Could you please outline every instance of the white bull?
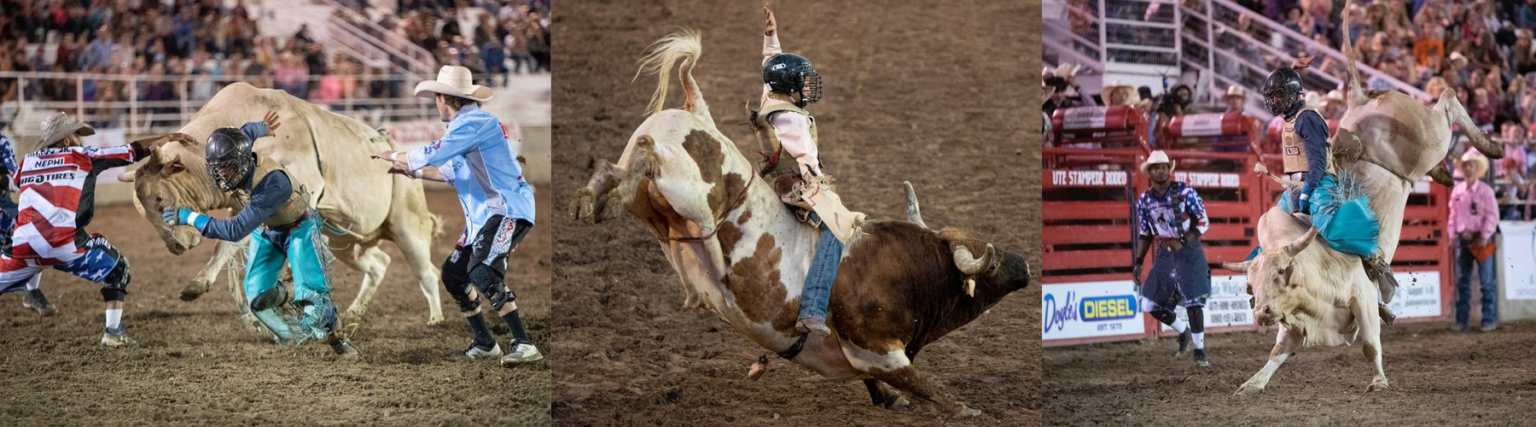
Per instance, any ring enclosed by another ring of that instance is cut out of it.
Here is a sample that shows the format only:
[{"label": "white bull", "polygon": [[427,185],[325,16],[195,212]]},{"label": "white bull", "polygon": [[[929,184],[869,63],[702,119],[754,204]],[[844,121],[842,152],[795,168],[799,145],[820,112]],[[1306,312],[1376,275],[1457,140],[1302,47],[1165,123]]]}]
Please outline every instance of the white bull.
[{"label": "white bull", "polygon": [[[442,321],[438,271],[430,256],[431,240],[439,230],[440,220],[428,210],[421,184],[416,180],[388,174],[386,166],[370,160],[369,154],[398,148],[387,134],[279,91],[237,83],[220,90],[178,133],[187,135],[192,142],[204,141],[213,130],[259,120],[266,111],[276,111],[282,126],[272,137],[257,139],[252,150],[282,163],[297,187],[307,189],[311,204],[327,225],[326,232],[334,256],[344,264],[364,274],[362,285],[347,314],[354,317],[362,316],[392,260],[378,245],[385,240],[393,241],[405,255],[429,304],[429,325]],[[121,181],[135,183],[135,206],[153,226],[172,253],[178,255],[197,245],[202,238],[190,227],[168,227],[161,218],[162,207],[179,206],[206,212],[234,207],[234,199],[217,190],[206,171],[202,145],[172,141],[158,147],[139,169],[122,175]],[[242,249],[241,243],[223,242],[204,270],[183,291],[183,300],[191,300],[205,292],[233,255]],[[231,287],[248,324],[255,325],[237,285]]]},{"label": "white bull", "polygon": [[1261,393],[1276,370],[1301,347],[1317,345],[1331,346],[1350,345],[1358,338],[1363,338],[1364,356],[1373,364],[1375,376],[1367,391],[1385,390],[1389,384],[1383,370],[1380,336],[1382,321],[1377,309],[1378,291],[1365,273],[1358,256],[1337,252],[1323,244],[1312,245],[1318,232],[1278,208],[1273,208],[1261,217],[1258,226],[1258,238],[1265,250],[1253,260],[1238,264],[1226,264],[1227,268],[1246,272],[1254,303],[1255,322],[1267,326],[1279,324],[1278,337],[1267,364],[1239,388],[1238,393],[1251,395]]}]

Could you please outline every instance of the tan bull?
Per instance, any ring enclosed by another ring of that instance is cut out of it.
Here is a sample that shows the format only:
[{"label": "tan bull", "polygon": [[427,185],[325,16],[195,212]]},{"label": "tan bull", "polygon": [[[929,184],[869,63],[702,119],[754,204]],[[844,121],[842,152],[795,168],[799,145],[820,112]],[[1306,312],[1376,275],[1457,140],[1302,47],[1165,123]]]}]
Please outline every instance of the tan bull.
[{"label": "tan bull", "polygon": [[577,191],[571,209],[575,218],[602,221],[629,212],[649,227],[681,280],[688,307],[702,307],[713,312],[757,344],[835,381],[863,380],[875,404],[896,408],[907,402],[888,387],[934,402],[946,411],[966,416],[979,413],[940,392],[911,362],[922,347],[974,319],[1006,295],[1029,284],[1029,270],[1023,259],[958,230],[929,230],[917,217],[915,204],[911,205],[913,221],[880,221],[863,224],[861,238],[846,248],[829,306],[831,336],[813,337],[795,331],[800,293],[820,231],[801,223],[730,140],[718,131],[691,72],[701,54],[698,33],[686,32],[661,40],[642,68],[660,75],[656,101],[664,100],[671,70],[680,70],[685,101],[683,109],[655,110],[632,136],[616,166],[602,161],[588,186]]},{"label": "tan bull", "polygon": [[[260,89],[238,82],[221,90],[178,132],[189,137],[159,146],[140,169],[121,175],[121,181],[134,183],[136,208],[151,223],[173,255],[183,253],[201,242],[201,236],[192,227],[168,227],[160,217],[163,206],[182,206],[204,213],[234,207],[233,200],[215,187],[206,170],[202,144],[213,130],[259,120],[266,111],[276,111],[282,126],[273,136],[255,140],[254,151],[282,163],[297,187],[303,187],[325,224],[333,255],[344,264],[364,274],[363,283],[347,314],[361,317],[392,260],[378,245],[386,240],[395,242],[407,259],[429,306],[429,325],[442,321],[437,268],[430,257],[430,246],[441,222],[427,208],[422,186],[417,180],[387,174],[387,169],[369,160],[370,153],[396,149],[393,138],[358,121],[331,112],[277,90]],[[191,300],[206,291],[233,254],[243,249],[242,243],[222,242],[214,258],[183,292],[183,299]],[[249,324],[255,324],[242,297],[235,296]]]},{"label": "tan bull", "polygon": [[1382,320],[1377,309],[1378,295],[1376,287],[1366,275],[1358,256],[1334,251],[1325,244],[1313,244],[1318,232],[1278,208],[1273,208],[1261,217],[1257,228],[1258,238],[1265,251],[1249,262],[1225,264],[1226,268],[1245,272],[1254,300],[1255,322],[1266,326],[1279,325],[1277,340],[1266,365],[1238,389],[1239,394],[1253,395],[1263,391],[1274,372],[1301,347],[1318,345],[1329,346],[1350,345],[1357,339],[1362,339],[1364,355],[1373,365],[1375,375],[1367,391],[1385,390],[1389,385],[1383,369],[1380,335]]}]

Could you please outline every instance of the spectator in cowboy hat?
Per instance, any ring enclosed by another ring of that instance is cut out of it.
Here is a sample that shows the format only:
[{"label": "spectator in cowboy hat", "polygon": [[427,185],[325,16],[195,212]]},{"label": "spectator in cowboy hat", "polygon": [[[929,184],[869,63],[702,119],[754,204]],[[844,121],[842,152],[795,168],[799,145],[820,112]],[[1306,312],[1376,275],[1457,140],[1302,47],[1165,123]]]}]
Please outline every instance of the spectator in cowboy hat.
[{"label": "spectator in cowboy hat", "polygon": [[1102,90],[1101,96],[1103,99],[1103,104],[1107,106],[1113,106],[1124,105],[1133,106],[1137,104],[1141,101],[1139,95],[1133,86],[1116,81]]},{"label": "spectator in cowboy hat", "polygon": [[1470,276],[1475,268],[1480,279],[1482,298],[1482,316],[1481,331],[1493,331],[1497,326],[1497,311],[1495,300],[1497,292],[1494,254],[1496,247],[1493,243],[1499,219],[1496,200],[1493,189],[1481,180],[1489,167],[1488,159],[1475,150],[1468,150],[1457,163],[1457,168],[1466,179],[1456,184],[1452,191],[1448,229],[1457,238],[1456,253],[1455,315],[1452,330],[1458,332],[1467,331],[1470,311]]},{"label": "spectator in cowboy hat", "polygon": [[1342,91],[1338,90],[1331,90],[1322,101],[1322,107],[1319,111],[1325,120],[1334,120],[1341,119],[1347,107]]},{"label": "spectator in cowboy hat", "polygon": [[1063,92],[1067,100],[1074,106],[1090,105],[1091,100],[1084,96],[1083,92],[1079,86],[1076,77],[1082,67],[1080,64],[1062,63],[1053,72],[1054,76],[1062,80],[1058,84],[1058,91]]},{"label": "spectator in cowboy hat", "polygon": [[1240,114],[1244,112],[1247,101],[1247,95],[1245,89],[1238,85],[1231,85],[1226,91],[1223,98],[1227,105],[1226,114]]}]

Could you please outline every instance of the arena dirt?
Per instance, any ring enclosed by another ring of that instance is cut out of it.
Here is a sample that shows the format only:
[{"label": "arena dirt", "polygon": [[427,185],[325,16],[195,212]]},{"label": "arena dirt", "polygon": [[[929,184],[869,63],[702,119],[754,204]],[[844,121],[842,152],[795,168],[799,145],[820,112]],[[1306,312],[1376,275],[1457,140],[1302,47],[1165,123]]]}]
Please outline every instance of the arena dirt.
[{"label": "arena dirt", "polygon": [[1164,339],[1154,343],[1134,342],[1047,349],[1044,356],[1047,424],[1072,425],[1123,423],[1142,425],[1204,424],[1221,425],[1518,425],[1531,423],[1531,402],[1536,401],[1536,371],[1530,364],[1530,343],[1536,335],[1536,325],[1531,322],[1504,323],[1493,333],[1452,333],[1447,322],[1389,325],[1383,332],[1384,368],[1392,388],[1379,393],[1364,392],[1373,375],[1360,346],[1302,349],[1277,371],[1260,397],[1234,396],[1236,389],[1265,364],[1274,341],[1274,333],[1213,334],[1205,339],[1212,366],[1201,370],[1188,359],[1172,360],[1177,340]]},{"label": "arena dirt", "polygon": [[[554,305],[554,419],[574,425],[754,425],[787,423],[805,425],[890,425],[952,421],[926,401],[896,412],[873,407],[861,382],[828,382],[801,367],[776,358],[759,382],[744,379],[753,356],[766,352],[710,313],[681,310],[683,295],[676,275],[649,232],[629,217],[595,226],[570,221],[564,201],[590,177],[595,159],[617,160],[632,131],[641,123],[655,80],[644,76],[631,84],[636,61],[649,44],[682,26],[703,30],[704,54],[695,73],[718,126],[753,160],[758,158],[742,105],[759,97],[763,21],[760,3],[591,1],[563,3],[554,18],[559,47],[555,85],[555,183],[557,188]],[[1037,131],[1039,98],[1028,77],[1038,67],[1040,3],[962,1],[935,5],[912,1],[871,4],[773,2],[785,49],[812,58],[826,85],[823,101],[813,106],[819,122],[823,160],[848,205],[879,220],[903,217],[903,179],[914,183],[929,226],[961,226],[1039,266],[1040,139]],[[958,423],[1028,425],[1040,423],[1039,286],[1034,285],[1005,299],[984,316],[924,349],[915,362],[948,391],[985,415]],[[675,81],[670,107],[681,105]]]},{"label": "arena dirt", "polygon": [[[104,320],[98,285],[57,272],[46,272],[42,286],[59,309],[58,315],[44,318],[21,306],[22,293],[0,296],[0,403],[0,425],[73,424],[315,425],[515,425],[549,423],[551,369],[547,360],[514,369],[502,368],[496,361],[450,362],[444,356],[468,344],[470,335],[447,291],[442,292],[445,323],[427,327],[426,303],[401,253],[391,244],[382,245],[394,261],[369,308],[370,313],[355,342],[365,354],[360,360],[338,360],[323,343],[308,343],[298,348],[277,347],[265,336],[246,331],[222,282],[195,302],[180,301],[179,290],[210,258],[214,246],[206,242],[186,256],[172,256],[143,217],[127,205],[101,208],[88,230],[103,234],[131,260],[133,281],[123,319],[141,345],[132,348],[108,349],[98,345]],[[550,226],[536,227],[510,260],[509,278],[534,340],[542,350],[550,347]],[[439,262],[449,253],[465,221],[452,191],[428,192],[433,212],[444,220],[444,233],[435,240],[432,257]],[[337,264],[336,302],[344,310],[356,294],[362,275]],[[549,190],[538,192],[539,218],[549,218]],[[498,328],[505,349],[505,327]]]}]

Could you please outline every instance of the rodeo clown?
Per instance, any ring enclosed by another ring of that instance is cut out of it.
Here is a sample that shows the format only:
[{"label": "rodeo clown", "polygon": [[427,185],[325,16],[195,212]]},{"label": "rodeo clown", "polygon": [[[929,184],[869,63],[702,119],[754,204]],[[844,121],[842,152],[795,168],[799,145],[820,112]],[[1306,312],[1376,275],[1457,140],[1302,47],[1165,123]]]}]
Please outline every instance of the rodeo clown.
[{"label": "rodeo clown", "polygon": [[[10,185],[2,185],[0,189],[0,248],[8,248],[12,245],[11,238],[18,212],[18,204],[10,198]],[[46,297],[39,287],[41,274],[32,277],[26,285],[26,292],[23,298],[24,307],[31,309],[44,316],[50,316],[56,313],[56,307],[48,301]],[[7,182],[18,172],[13,141],[0,134],[0,178]]]},{"label": "rodeo clown", "polygon": [[[1370,207],[1366,195],[1351,183],[1340,184],[1329,140],[1329,129],[1323,117],[1302,99],[1302,86],[1298,69],[1305,69],[1311,59],[1302,54],[1291,66],[1277,69],[1268,76],[1262,89],[1266,108],[1269,112],[1284,119],[1281,142],[1285,180],[1301,183],[1300,189],[1288,189],[1279,202],[1282,210],[1317,228],[1318,234],[1332,249],[1362,257],[1364,270],[1381,292],[1378,308],[1383,320],[1390,324],[1396,317],[1386,306],[1398,286],[1388,263],[1377,250],[1380,224]],[[1257,255],[1261,249],[1255,249],[1248,259]]]},{"label": "rodeo clown", "polygon": [[[249,236],[248,263],[243,288],[251,311],[279,343],[298,345],[311,338],[322,339],[339,355],[354,356],[358,353],[345,338],[336,333],[337,317],[328,282],[327,248],[320,235],[321,220],[310,208],[307,192],[294,184],[286,170],[274,159],[251,151],[255,140],[272,134],[280,125],[275,112],[268,112],[262,121],[249,122],[239,128],[227,127],[214,130],[207,140],[205,149],[207,173],[219,189],[234,199],[240,211],[231,219],[216,219],[186,208],[170,206],[163,209],[163,218],[168,224],[193,226],[205,237],[234,242]],[[284,262],[290,267],[294,284],[293,307],[303,313],[296,318],[285,315],[278,310],[288,297],[286,288],[277,284]]]},{"label": "rodeo clown", "polygon": [[61,112],[48,117],[43,123],[43,136],[34,152],[25,156],[18,171],[10,179],[10,185],[18,190],[21,201],[11,244],[0,256],[0,294],[17,291],[34,286],[43,269],[49,267],[101,284],[101,293],[105,302],[105,331],[100,342],[103,346],[118,347],[135,343],[121,322],[126,290],[131,280],[128,260],[102,237],[85,231],[94,215],[94,192],[98,174],[107,169],[128,165],[146,158],[152,153],[146,141],[105,148],[83,147],[80,137],[94,134],[94,129]]},{"label": "rodeo clown", "polygon": [[[449,123],[444,138],[425,147],[405,153],[388,150],[375,154],[375,158],[393,160],[391,172],[452,183],[460,198],[468,227],[442,267],[443,283],[470,325],[474,341],[466,348],[449,356],[458,360],[501,356],[501,365],[507,366],[539,360],[543,357],[529,336],[515,302],[517,296],[504,282],[508,258],[534,225],[535,209],[533,188],[526,182],[511,139],[498,119],[480,109],[480,103],[489,99],[491,94],[488,88],[474,84],[469,69],[458,66],[443,66],[436,80],[420,82],[415,89],[416,96],[433,96],[442,121]],[[498,342],[492,335],[481,312],[479,295],[484,295],[509,328],[513,338],[511,351],[503,355]],[[437,171],[422,171],[427,166],[438,167]]]},{"label": "rodeo clown", "polygon": [[802,289],[800,310],[797,329],[804,333],[831,334],[825,322],[831,287],[835,279],[845,245],[854,235],[864,215],[848,211],[834,192],[831,178],[823,174],[817,149],[817,132],[814,116],[803,108],[821,98],[821,81],[808,58],[792,53],[782,53],[776,33],[776,22],[773,14],[765,5],[764,10],[766,22],[763,70],[764,91],[760,103],[760,109],[753,113],[753,127],[760,141],[766,140],[766,161],[760,173],[768,180],[784,202],[809,212],[804,219],[822,230]]},{"label": "rodeo clown", "polygon": [[[1200,239],[1210,224],[1202,200],[1196,191],[1185,183],[1173,181],[1171,175],[1176,164],[1162,151],[1154,151],[1139,169],[1150,178],[1151,186],[1137,198],[1134,211],[1138,240],[1133,266],[1133,280],[1140,289],[1143,310],[1179,333],[1179,348],[1174,357],[1182,357],[1194,343],[1194,362],[1199,366],[1209,366],[1203,340],[1204,320],[1203,307],[1211,292],[1210,270]],[[1143,260],[1154,244],[1158,249],[1153,266],[1144,283],[1141,279]],[[1173,310],[1177,304],[1185,307],[1189,321],[1179,320]]]}]

